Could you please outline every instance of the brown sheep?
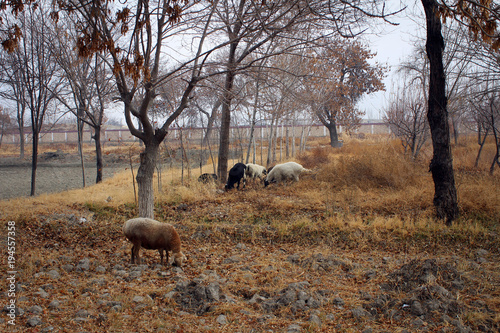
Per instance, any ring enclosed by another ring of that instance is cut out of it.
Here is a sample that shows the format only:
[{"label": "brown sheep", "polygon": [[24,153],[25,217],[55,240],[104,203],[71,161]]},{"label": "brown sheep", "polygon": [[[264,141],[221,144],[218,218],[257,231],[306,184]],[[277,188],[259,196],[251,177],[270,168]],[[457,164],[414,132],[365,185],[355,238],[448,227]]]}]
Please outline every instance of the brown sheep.
[{"label": "brown sheep", "polygon": [[180,267],[186,258],[181,251],[181,243],[179,235],[173,226],[168,223],[164,223],[148,218],[133,218],[125,222],[123,226],[123,231],[126,237],[132,242],[133,246],[131,252],[131,263],[134,264],[136,258],[139,265],[140,261],[139,251],[141,247],[148,249],[158,249],[161,259],[161,263],[163,266],[163,250],[165,250],[167,264],[169,261],[169,255],[168,251],[172,251],[173,255],[173,265]]}]

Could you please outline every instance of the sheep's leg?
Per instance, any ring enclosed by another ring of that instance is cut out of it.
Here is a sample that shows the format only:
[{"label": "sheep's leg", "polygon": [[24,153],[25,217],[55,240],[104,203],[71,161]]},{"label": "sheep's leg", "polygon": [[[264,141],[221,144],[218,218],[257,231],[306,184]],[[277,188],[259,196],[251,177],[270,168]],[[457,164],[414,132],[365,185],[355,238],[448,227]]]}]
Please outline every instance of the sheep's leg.
[{"label": "sheep's leg", "polygon": [[134,264],[134,258],[136,259],[135,262],[135,263],[140,264],[141,262],[140,256],[139,254],[140,246],[138,245],[134,245],[132,248],[132,264]]},{"label": "sheep's leg", "polygon": [[169,251],[165,250],[166,261],[165,265],[168,265],[169,263]]},{"label": "sheep's leg", "polygon": [[160,262],[162,266],[163,264],[163,249],[158,249],[158,250],[160,254],[161,261]]},{"label": "sheep's leg", "polygon": [[135,245],[133,245],[131,249],[131,264],[134,264],[134,253]]}]

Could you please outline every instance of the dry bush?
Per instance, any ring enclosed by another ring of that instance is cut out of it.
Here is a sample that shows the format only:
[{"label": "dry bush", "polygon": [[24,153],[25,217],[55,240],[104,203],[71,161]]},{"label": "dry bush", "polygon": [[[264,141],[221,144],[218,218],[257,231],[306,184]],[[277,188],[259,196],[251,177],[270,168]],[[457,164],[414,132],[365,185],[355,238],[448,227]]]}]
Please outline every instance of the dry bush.
[{"label": "dry bush", "polygon": [[314,147],[310,152],[300,154],[297,158],[300,163],[306,168],[311,169],[319,167],[329,162],[329,157],[334,148],[324,147]]},{"label": "dry bush", "polygon": [[378,144],[370,146],[359,146],[351,148],[344,153],[337,156],[331,163],[324,166],[321,171],[320,179],[331,184],[333,188],[352,187],[357,187],[363,190],[382,188],[394,189],[398,190],[421,183],[421,177],[425,171],[422,166],[415,163],[405,157],[401,151],[390,146]]}]

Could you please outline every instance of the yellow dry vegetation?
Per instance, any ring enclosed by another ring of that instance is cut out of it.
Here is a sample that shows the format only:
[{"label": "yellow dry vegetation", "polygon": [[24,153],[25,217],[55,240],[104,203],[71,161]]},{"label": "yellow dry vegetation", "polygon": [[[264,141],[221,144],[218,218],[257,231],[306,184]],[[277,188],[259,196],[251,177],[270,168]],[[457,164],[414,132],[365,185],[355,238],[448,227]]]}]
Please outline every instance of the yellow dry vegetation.
[{"label": "yellow dry vegetation", "polygon": [[[25,308],[37,304],[46,310],[51,299],[60,299],[63,304],[57,312],[48,310],[43,323],[68,331],[76,330],[122,332],[126,326],[132,331],[232,332],[269,331],[286,331],[291,324],[300,322],[304,331],[358,332],[370,325],[374,331],[412,331],[415,317],[408,314],[397,320],[383,315],[369,322],[356,320],[350,311],[367,304],[360,294],[376,297],[390,274],[412,260],[436,259],[438,263],[453,263],[453,267],[463,275],[465,286],[460,293],[460,301],[466,305],[460,315],[460,322],[475,329],[486,325],[490,328],[499,328],[500,296],[499,224],[500,218],[500,171],[490,175],[488,158],[492,156],[493,144],[486,145],[479,168],[474,167],[476,150],[472,139],[454,147],[456,175],[461,217],[449,228],[433,218],[433,184],[428,169],[429,147],[422,152],[422,158],[416,161],[406,156],[397,141],[381,137],[367,139],[345,138],[343,149],[332,149],[323,140],[310,142],[313,148],[295,160],[314,171],[303,175],[298,183],[272,184],[265,189],[261,183],[249,183],[244,190],[225,192],[222,184],[202,184],[197,181],[199,168],[188,171],[166,166],[162,172],[160,185],[156,174],[154,181],[157,219],[175,224],[179,232],[189,261],[179,276],[169,268],[160,272],[153,267],[160,260],[156,251],[142,251],[142,257],[149,266],[137,281],[117,278],[117,265],[129,269],[130,245],[121,233],[121,225],[127,219],[137,215],[131,170],[126,170],[97,185],[61,193],[0,201],[0,222],[16,221],[19,247],[23,249],[17,260],[25,299],[18,304]],[[291,284],[307,280],[313,290],[332,290],[329,301],[316,311],[295,313],[288,307],[279,308],[270,315],[248,300],[257,293],[270,299]],[[166,297],[181,279],[210,281],[214,275],[223,292],[236,300],[219,303],[202,316],[183,310],[176,299]],[[67,259],[75,266],[83,258],[90,258],[93,266],[90,272],[76,273],[60,269]],[[452,324],[429,317],[424,324],[432,331],[446,331]],[[326,271],[317,268],[325,258],[334,258],[343,264]],[[93,316],[88,321],[74,322],[74,313],[79,309],[87,309]],[[103,294],[122,305],[118,311],[112,311],[102,304]],[[36,298],[39,287],[53,285],[50,299]],[[479,250],[485,250],[488,260],[478,268],[474,261]],[[150,296],[139,311],[133,296]],[[61,273],[57,280],[50,279],[46,273],[55,268]],[[25,328],[26,317],[20,319],[21,330],[34,332],[37,328]],[[320,316],[321,326],[307,320],[313,314]],[[128,147],[115,148],[113,154],[128,154]],[[229,322],[222,326],[216,320],[222,314]],[[403,299],[406,295],[396,290],[391,297]],[[332,300],[340,297],[345,303],[340,307]],[[103,274],[93,270],[100,265],[106,268]],[[442,276],[436,276],[437,282],[446,282]],[[475,307],[481,300],[483,308]],[[83,216],[87,222],[78,222]]]}]

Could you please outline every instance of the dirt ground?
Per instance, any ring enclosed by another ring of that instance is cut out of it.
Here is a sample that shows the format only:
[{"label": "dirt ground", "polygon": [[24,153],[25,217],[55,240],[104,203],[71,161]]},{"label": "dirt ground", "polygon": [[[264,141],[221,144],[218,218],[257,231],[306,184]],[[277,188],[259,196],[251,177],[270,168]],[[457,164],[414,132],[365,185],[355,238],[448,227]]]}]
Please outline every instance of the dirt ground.
[{"label": "dirt ground", "polygon": [[[36,195],[47,193],[54,193],[77,188],[83,187],[82,174],[82,168],[78,156],[55,152],[52,154],[42,154],[39,158],[39,162],[36,175]],[[0,159],[0,200],[26,196],[30,196],[31,186],[31,161],[10,157],[6,158],[4,157]],[[128,166],[125,162],[108,161],[104,160],[103,179],[111,177],[116,173],[125,170]],[[84,163],[86,186],[95,184],[96,174],[96,168],[95,161],[87,160]]]}]

